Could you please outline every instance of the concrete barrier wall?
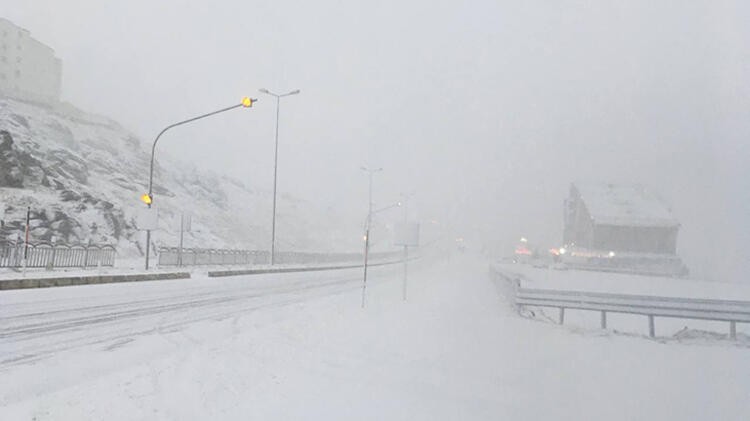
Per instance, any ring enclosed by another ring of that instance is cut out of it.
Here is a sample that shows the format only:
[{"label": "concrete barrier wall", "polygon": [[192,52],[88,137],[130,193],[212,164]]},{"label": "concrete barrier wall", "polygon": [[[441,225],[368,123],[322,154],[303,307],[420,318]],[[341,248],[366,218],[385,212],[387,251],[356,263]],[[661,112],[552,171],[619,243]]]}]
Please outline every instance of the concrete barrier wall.
[{"label": "concrete barrier wall", "polygon": [[13,279],[0,281],[0,290],[7,290],[69,286],[129,282],[164,280],[187,279],[191,277],[189,272],[172,272],[168,273],[159,273],[112,275],[80,276],[63,277],[41,278]]}]

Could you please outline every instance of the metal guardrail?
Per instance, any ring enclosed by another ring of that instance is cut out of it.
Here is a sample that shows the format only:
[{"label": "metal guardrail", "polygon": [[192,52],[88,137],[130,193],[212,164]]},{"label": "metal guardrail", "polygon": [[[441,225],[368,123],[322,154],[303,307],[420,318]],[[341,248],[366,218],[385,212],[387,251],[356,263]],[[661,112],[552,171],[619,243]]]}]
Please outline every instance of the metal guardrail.
[{"label": "metal guardrail", "polygon": [[[179,247],[159,247],[158,252],[158,266],[165,266],[223,265],[264,265],[270,263],[270,255],[269,251],[249,250],[214,249],[183,248],[181,253]],[[318,253],[296,252],[277,252],[275,259],[277,264],[322,264],[356,262],[362,261],[364,256],[360,253]],[[400,256],[399,252],[370,253],[372,259],[382,259]]]},{"label": "metal guardrail", "polygon": [[[112,245],[67,245],[43,243],[28,244],[26,255],[26,267],[33,268],[40,268],[44,267],[51,268],[80,267],[114,266],[116,250]],[[21,244],[16,245],[0,245],[0,267],[20,268],[24,266],[25,245]]]},{"label": "metal guardrail", "polygon": [[750,301],[703,299],[603,293],[580,291],[521,288],[519,280],[500,275],[512,283],[513,291],[512,295],[513,303],[518,309],[527,306],[559,308],[559,323],[564,324],[565,309],[587,310],[600,312],[600,323],[602,330],[607,328],[607,312],[642,315],[648,317],[649,337],[655,337],[655,317],[661,317],[729,322],[729,336],[736,340],[736,323],[750,323]]},{"label": "metal guardrail", "polygon": [[270,253],[266,251],[243,250],[211,249],[183,248],[181,252],[178,247],[162,247],[158,249],[158,266],[184,266],[207,265],[242,265],[263,264],[270,261]]},{"label": "metal guardrail", "polygon": [[653,276],[685,277],[689,274],[689,270],[678,256],[674,255],[631,255],[623,253],[619,254],[615,257],[608,257],[596,256],[592,257],[569,255],[562,257],[562,262],[567,267],[571,269],[626,273]]},{"label": "metal guardrail", "polygon": [[[344,263],[362,263],[365,256],[361,253],[320,253],[298,252],[281,252],[276,254],[275,261],[282,264],[286,263],[291,264],[321,264]],[[380,260],[390,258],[395,258],[401,256],[401,252],[380,252],[378,253],[369,253],[369,259],[376,260]]]}]

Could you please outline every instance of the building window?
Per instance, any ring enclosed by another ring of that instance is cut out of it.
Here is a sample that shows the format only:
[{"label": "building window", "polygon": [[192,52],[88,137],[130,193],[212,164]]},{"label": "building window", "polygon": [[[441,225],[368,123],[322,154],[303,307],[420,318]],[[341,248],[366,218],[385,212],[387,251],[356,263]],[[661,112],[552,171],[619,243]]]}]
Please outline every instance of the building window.
[{"label": "building window", "polygon": [[16,78],[20,78],[20,71],[18,70],[16,70],[15,73]]}]

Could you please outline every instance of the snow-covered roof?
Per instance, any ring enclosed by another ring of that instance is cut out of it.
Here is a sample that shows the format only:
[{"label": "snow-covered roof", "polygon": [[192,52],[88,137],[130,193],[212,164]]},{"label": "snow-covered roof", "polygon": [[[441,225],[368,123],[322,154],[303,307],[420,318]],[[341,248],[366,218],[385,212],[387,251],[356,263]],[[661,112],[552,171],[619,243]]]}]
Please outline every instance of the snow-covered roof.
[{"label": "snow-covered roof", "polygon": [[670,210],[660,199],[641,185],[622,185],[602,183],[577,182],[572,185],[577,189],[589,213],[595,224],[602,225],[637,226],[647,226],[670,227],[679,226],[679,222],[675,219]]}]

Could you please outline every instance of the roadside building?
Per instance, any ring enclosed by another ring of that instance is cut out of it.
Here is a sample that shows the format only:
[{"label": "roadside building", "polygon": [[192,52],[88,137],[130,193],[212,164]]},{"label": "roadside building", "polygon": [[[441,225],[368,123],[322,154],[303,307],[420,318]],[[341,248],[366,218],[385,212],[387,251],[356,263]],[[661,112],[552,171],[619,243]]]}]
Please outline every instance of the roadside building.
[{"label": "roadside building", "polygon": [[37,101],[47,102],[51,101],[58,102],[60,97],[61,88],[62,66],[61,60],[56,57],[53,49],[32,37],[29,31],[18,26],[6,19],[0,17],[0,93],[9,96]]},{"label": "roadside building", "polygon": [[578,183],[571,184],[569,196],[565,201],[563,241],[566,252],[565,261],[574,266],[648,274],[685,275],[687,270],[677,255],[677,240],[680,224],[664,201],[643,185],[622,185],[602,183]]}]

